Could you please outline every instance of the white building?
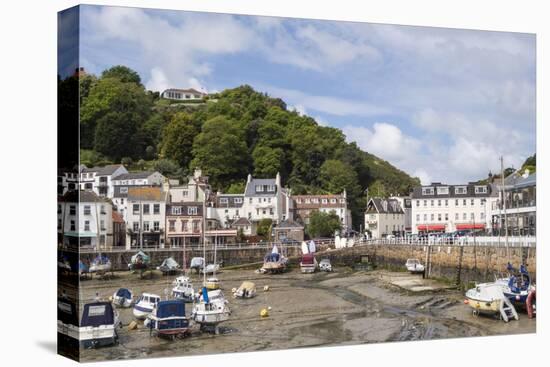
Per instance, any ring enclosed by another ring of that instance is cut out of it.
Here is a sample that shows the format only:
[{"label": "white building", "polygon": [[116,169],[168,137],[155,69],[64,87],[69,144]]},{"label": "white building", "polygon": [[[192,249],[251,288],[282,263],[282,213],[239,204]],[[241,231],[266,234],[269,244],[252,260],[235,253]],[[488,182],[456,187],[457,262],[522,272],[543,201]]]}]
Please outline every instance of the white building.
[{"label": "white building", "polygon": [[72,248],[88,248],[98,250],[110,248],[113,243],[113,231],[112,206],[110,202],[104,198],[98,196],[92,191],[78,191],[74,190],[68,192],[58,199],[58,241],[59,243]]},{"label": "white building", "polygon": [[253,178],[249,173],[245,189],[242,213],[241,215],[253,222],[258,222],[263,219],[271,219],[274,224],[289,218],[290,205],[290,195],[287,190],[282,187],[279,173],[278,172],[275,179],[265,179]]},{"label": "white building", "polygon": [[160,173],[156,171],[144,171],[140,172],[132,172],[130,173],[126,172],[123,174],[118,175],[111,179],[114,186],[161,186],[165,182],[166,178]]},{"label": "white building", "polygon": [[127,248],[164,248],[165,243],[165,224],[166,218],[165,214],[166,206],[166,194],[161,187],[129,187],[126,199],[127,210],[125,214],[127,233],[126,244]]},{"label": "white building", "polygon": [[367,205],[367,209],[365,213],[365,229],[370,232],[370,236],[375,239],[384,238],[389,235],[404,236],[406,219],[404,210],[401,206],[400,201],[394,198],[390,199],[380,198],[371,198]]},{"label": "white building", "polygon": [[491,198],[492,189],[491,185],[474,183],[459,185],[448,185],[440,183],[432,183],[431,185],[415,187],[411,193],[412,215],[412,233],[417,234],[421,232],[452,232],[464,230],[485,230],[490,227],[490,216],[491,204],[488,202]]},{"label": "white building", "polygon": [[166,90],[161,93],[161,98],[173,100],[199,100],[207,96],[207,93],[202,92],[192,88],[186,89],[179,89],[171,88]]},{"label": "white building", "polygon": [[113,181],[115,177],[129,173],[123,165],[109,165],[102,167],[87,168],[83,164],[80,168],[80,177],[79,182],[80,190],[92,191],[98,195],[104,197],[113,197],[114,190],[113,185]]},{"label": "white building", "polygon": [[405,218],[405,233],[411,233],[412,229],[412,201],[410,197],[408,196],[393,196],[389,199],[394,199],[398,201],[400,205],[404,212]]}]

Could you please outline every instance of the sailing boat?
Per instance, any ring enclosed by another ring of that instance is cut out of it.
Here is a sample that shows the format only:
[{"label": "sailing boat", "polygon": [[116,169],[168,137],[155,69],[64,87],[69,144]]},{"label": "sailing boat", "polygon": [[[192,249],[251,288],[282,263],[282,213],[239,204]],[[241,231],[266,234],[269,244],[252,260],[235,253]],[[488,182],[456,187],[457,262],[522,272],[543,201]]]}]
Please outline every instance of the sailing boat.
[{"label": "sailing boat", "polygon": [[[208,294],[206,274],[204,270],[203,274],[204,284],[201,296],[197,302],[193,305],[192,318],[194,321],[201,325],[201,329],[208,326],[213,327],[216,334],[219,334],[219,329],[218,324],[229,319],[230,310],[227,304],[228,302],[220,291],[214,291],[216,294],[216,298],[210,299]],[[205,193],[205,198],[203,206],[203,258],[206,258],[205,229],[206,229],[206,200],[207,196]],[[216,248],[214,245],[214,262]]]}]

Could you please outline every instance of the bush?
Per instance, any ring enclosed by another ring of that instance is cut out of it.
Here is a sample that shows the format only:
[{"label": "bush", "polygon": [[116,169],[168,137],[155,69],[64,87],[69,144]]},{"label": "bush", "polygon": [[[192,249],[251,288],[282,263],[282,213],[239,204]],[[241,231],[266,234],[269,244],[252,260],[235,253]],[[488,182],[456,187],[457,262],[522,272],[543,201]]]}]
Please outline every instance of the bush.
[{"label": "bush", "polygon": [[123,157],[121,160],[121,164],[127,167],[132,165],[133,163],[133,161],[131,157]]}]

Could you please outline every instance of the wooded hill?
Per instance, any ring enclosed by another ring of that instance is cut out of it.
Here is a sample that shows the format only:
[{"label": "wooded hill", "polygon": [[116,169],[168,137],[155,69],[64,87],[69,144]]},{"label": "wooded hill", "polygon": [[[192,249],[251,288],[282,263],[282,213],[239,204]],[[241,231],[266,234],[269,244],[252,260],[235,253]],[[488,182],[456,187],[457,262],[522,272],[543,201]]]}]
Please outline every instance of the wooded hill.
[{"label": "wooded hill", "polygon": [[[177,103],[159,98],[159,92],[146,91],[137,72],[123,66],[117,66],[103,72],[101,76],[87,75],[80,77],[80,89],[81,163],[91,166],[122,162],[131,169],[155,169],[170,177],[184,178],[196,167],[200,167],[209,178],[214,189],[234,193],[243,192],[247,174],[251,173],[256,177],[274,177],[277,172],[281,174],[283,185],[290,187],[295,194],[339,193],[346,189],[355,226],[363,222],[362,213],[365,206],[365,188],[381,195],[407,194],[412,187],[419,184],[419,179],[411,177],[382,159],[363,151],[354,143],[347,143],[343,132],[339,129],[320,125],[312,118],[287,109],[286,102],[257,91],[246,85],[209,95],[202,103]],[[64,83],[69,83],[71,78],[60,80],[60,99]]]}]

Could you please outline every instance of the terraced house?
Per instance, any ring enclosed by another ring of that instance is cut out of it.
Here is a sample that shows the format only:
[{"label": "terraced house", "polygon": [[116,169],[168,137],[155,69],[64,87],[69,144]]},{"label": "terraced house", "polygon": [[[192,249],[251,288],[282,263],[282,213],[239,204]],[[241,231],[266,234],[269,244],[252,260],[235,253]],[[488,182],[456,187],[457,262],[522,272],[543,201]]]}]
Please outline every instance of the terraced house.
[{"label": "terraced house", "polygon": [[166,194],[161,187],[129,187],[127,195],[127,206],[126,221],[127,233],[126,244],[127,248],[164,248],[165,242],[165,226]]},{"label": "terraced house", "polygon": [[313,211],[319,211],[327,213],[334,212],[340,219],[344,231],[348,230],[352,228],[351,212],[347,206],[346,192],[344,190],[341,194],[329,195],[292,195],[291,200],[292,198],[291,210],[293,219],[305,225],[309,224],[309,219]]}]

